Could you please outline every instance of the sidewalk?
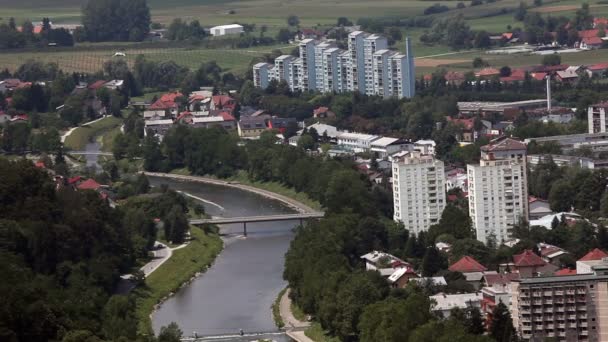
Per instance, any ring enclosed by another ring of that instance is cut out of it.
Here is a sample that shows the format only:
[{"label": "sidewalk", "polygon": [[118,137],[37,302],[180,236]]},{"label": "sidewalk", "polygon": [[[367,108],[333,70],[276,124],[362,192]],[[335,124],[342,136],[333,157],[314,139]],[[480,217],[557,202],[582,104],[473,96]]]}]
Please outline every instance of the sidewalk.
[{"label": "sidewalk", "polygon": [[304,334],[304,330],[310,326],[310,322],[301,321],[295,318],[291,310],[291,305],[292,301],[289,297],[290,289],[288,288],[283,295],[280,300],[279,309],[280,315],[285,325],[286,334],[293,339],[299,342],[315,342]]}]

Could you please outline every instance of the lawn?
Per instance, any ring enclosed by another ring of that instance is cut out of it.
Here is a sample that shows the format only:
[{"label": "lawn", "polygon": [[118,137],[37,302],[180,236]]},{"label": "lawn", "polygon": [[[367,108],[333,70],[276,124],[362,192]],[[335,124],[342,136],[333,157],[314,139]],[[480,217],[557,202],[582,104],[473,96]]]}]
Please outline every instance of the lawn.
[{"label": "lawn", "polygon": [[313,322],[311,326],[305,330],[305,335],[311,339],[316,342],[340,342],[340,339],[337,337],[332,337],[328,336],[319,323],[315,322]]},{"label": "lawn", "polygon": [[138,328],[141,333],[149,333],[152,331],[150,317],[155,305],[172,292],[178,291],[181,285],[185,283],[189,280],[198,272],[205,271],[213,262],[224,246],[218,235],[214,234],[208,234],[195,227],[191,227],[191,233],[193,239],[187,247],[174,251],[172,257],[167,261],[146,279],[146,289],[136,289],[137,301],[137,315],[139,322]]},{"label": "lawn", "polygon": [[273,304],[272,303],[272,308],[273,318],[276,325],[279,329],[283,328],[284,326],[285,325],[280,313],[280,305],[281,299],[286,291],[288,289],[286,288],[282,290],[281,290],[278,295]]},{"label": "lawn", "polygon": [[119,126],[122,122],[122,118],[120,118],[110,116],[91,124],[82,126],[74,130],[66,139],[64,144],[68,148],[75,151],[84,150],[86,144],[92,141],[96,137]]}]

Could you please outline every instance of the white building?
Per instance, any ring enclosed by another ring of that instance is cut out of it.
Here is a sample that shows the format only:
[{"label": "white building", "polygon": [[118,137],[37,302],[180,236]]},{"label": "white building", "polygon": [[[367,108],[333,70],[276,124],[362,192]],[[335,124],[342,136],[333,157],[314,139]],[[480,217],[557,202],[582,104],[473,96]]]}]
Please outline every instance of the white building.
[{"label": "white building", "polygon": [[437,224],[446,205],[445,184],[444,163],[430,155],[425,155],[418,152],[410,152],[401,157],[393,158],[392,170],[394,210],[394,220],[402,222],[409,231],[417,234],[428,229],[430,225]]},{"label": "white building", "polygon": [[340,132],[337,137],[337,144],[344,149],[352,152],[359,153],[369,151],[371,147],[371,143],[375,140],[379,138],[378,136],[366,134],[345,132]]},{"label": "white building", "polygon": [[588,133],[606,133],[607,131],[606,111],[608,108],[608,102],[601,102],[588,107]]},{"label": "white building", "polygon": [[485,243],[492,237],[499,243],[509,240],[511,227],[518,223],[521,217],[527,219],[528,215],[528,198],[526,168],[526,145],[519,141],[506,137],[502,137],[494,140],[488,145],[482,147],[480,165],[468,164],[467,169],[469,188],[469,214],[478,240]]},{"label": "white building", "polygon": [[446,294],[440,292],[439,294],[428,297],[433,301],[433,304],[431,310],[436,313],[441,314],[443,318],[448,318],[452,309],[457,308],[463,309],[472,308],[481,308],[481,302],[483,298],[481,293]]},{"label": "white building", "polygon": [[217,26],[210,28],[210,31],[211,35],[216,36],[221,36],[231,34],[239,34],[244,32],[243,26],[238,24],[230,24],[228,25],[223,25]]},{"label": "white building", "polygon": [[419,140],[415,142],[414,143],[414,150],[418,151],[423,154],[435,155],[435,152],[436,142],[432,140]]},{"label": "white building", "polygon": [[384,159],[391,155],[403,150],[411,151],[412,143],[408,142],[401,139],[388,137],[383,137],[373,141],[370,146],[371,146],[371,151],[376,154],[378,158]]},{"label": "white building", "polygon": [[253,68],[255,85],[262,88],[271,80],[285,80],[293,91],[347,92],[354,91],[369,95],[377,95],[385,97],[413,97],[415,92],[415,81],[413,55],[409,38],[406,39],[406,55],[387,49],[387,39],[381,35],[356,31],[349,34],[347,50],[338,49],[333,42],[320,42],[310,39],[306,39],[299,42],[299,58],[292,57],[288,60],[286,55],[276,58],[274,67],[258,63]]}]

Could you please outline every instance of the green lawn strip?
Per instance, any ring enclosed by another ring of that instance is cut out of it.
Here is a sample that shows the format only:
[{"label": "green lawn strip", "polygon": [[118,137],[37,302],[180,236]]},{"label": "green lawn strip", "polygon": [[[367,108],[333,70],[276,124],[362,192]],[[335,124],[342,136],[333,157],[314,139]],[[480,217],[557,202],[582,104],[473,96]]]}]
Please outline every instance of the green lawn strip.
[{"label": "green lawn strip", "polygon": [[101,120],[88,125],[81,126],[73,131],[66,139],[64,145],[71,150],[83,150],[90,141],[95,137],[107,131],[119,126],[122,122],[121,118],[109,116]]},{"label": "green lawn strip", "polygon": [[213,262],[215,258],[223,248],[223,243],[217,234],[208,234],[196,227],[192,227],[191,232],[192,236],[192,240],[187,247],[173,251],[172,257],[168,260],[146,279],[147,289],[136,289],[138,328],[141,333],[151,333],[152,331],[150,316],[154,309],[154,306],[171,293],[176,292],[183,284],[187,282],[198,272],[204,272]]},{"label": "green lawn strip", "polygon": [[282,290],[281,290],[278,295],[273,304],[272,303],[272,308],[273,318],[276,325],[279,329],[283,328],[284,326],[285,325],[280,313],[280,305],[281,299],[286,291],[288,289],[286,288]]},{"label": "green lawn strip", "polygon": [[311,339],[316,342],[340,342],[340,341],[338,337],[329,337],[318,322],[313,322],[311,326],[305,330],[305,335]]},{"label": "green lawn strip", "polygon": [[303,311],[296,303],[292,301],[290,307],[290,309],[293,315],[296,319],[300,321],[305,322],[307,321],[307,316]]},{"label": "green lawn strip", "polygon": [[230,178],[229,180],[238,182],[242,184],[252,186],[260,189],[265,190],[272,192],[291,198],[304,204],[316,210],[322,210],[322,206],[319,202],[312,199],[304,192],[297,192],[295,189],[288,187],[281,183],[277,182],[261,182],[253,181],[249,179],[244,171],[240,171],[237,175]]}]

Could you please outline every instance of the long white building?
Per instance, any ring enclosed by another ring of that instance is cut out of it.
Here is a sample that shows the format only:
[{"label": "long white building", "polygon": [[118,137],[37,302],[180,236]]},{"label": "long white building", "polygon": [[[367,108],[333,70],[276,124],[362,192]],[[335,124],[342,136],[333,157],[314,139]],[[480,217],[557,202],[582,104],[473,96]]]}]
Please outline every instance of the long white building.
[{"label": "long white building", "polygon": [[299,58],[287,55],[276,57],[274,66],[266,63],[259,63],[253,66],[254,85],[265,89],[272,80],[287,82],[293,91],[345,92],[354,91],[369,95],[376,95],[386,97],[413,97],[415,92],[415,79],[413,53],[409,38],[406,38],[406,54],[388,50],[387,39],[380,34],[370,34],[360,31],[349,33],[347,50],[340,49],[332,42],[321,42],[310,39],[302,40],[299,44]]},{"label": "long white building", "polygon": [[444,163],[431,155],[427,155],[414,151],[393,159],[392,168],[394,211],[394,220],[403,223],[406,229],[415,234],[425,231],[432,225],[438,222],[445,207],[446,203]]},{"label": "long white building", "polygon": [[498,243],[509,240],[511,228],[522,218],[528,219],[528,197],[526,167],[526,145],[519,141],[506,137],[502,137],[494,140],[488,145],[482,147],[480,165],[468,164],[467,169],[469,188],[469,214],[478,240],[486,244],[491,237]]}]

